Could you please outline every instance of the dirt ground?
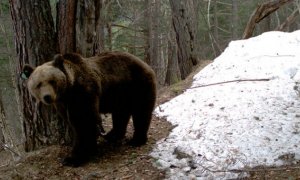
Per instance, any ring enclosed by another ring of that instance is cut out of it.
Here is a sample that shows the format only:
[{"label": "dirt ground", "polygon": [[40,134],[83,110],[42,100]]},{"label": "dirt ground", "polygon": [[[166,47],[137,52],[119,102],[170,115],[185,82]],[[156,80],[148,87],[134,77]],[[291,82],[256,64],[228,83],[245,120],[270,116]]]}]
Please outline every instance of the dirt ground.
[{"label": "dirt ground", "polygon": [[[137,148],[126,145],[126,140],[117,144],[110,144],[99,138],[99,154],[90,162],[81,167],[74,168],[70,167],[65,167],[60,164],[60,160],[67,154],[69,148],[62,146],[53,146],[25,154],[19,161],[15,162],[11,161],[7,166],[7,159],[0,159],[0,180],[7,180],[12,179],[16,180],[31,179],[41,180],[44,179],[63,179],[86,180],[99,179],[110,180],[114,179],[119,180],[152,180],[165,178],[165,172],[154,167],[155,160],[149,154],[157,141],[168,136],[169,133],[172,129],[172,125],[163,119],[153,117],[149,133],[149,139],[148,144]],[[243,179],[300,179],[300,165],[284,167],[259,167],[246,170],[251,176]],[[205,60],[204,63],[195,69],[194,73],[189,76],[186,80],[172,86],[163,88],[159,90],[157,104],[160,104],[169,100],[173,97],[181,93],[191,85],[193,75],[211,62]],[[110,118],[105,118],[104,123],[105,130],[108,130],[111,126]],[[128,139],[132,134],[132,123],[129,123],[128,132],[126,136]],[[9,153],[1,151],[4,153]]]}]

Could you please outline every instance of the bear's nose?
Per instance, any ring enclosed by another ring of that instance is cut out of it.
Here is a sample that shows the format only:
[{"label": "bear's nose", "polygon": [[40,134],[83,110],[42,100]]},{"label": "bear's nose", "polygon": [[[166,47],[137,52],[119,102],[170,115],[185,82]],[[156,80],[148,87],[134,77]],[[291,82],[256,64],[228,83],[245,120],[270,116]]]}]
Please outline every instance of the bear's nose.
[{"label": "bear's nose", "polygon": [[43,97],[44,101],[48,104],[51,104],[52,102],[52,97],[50,95],[46,95]]}]

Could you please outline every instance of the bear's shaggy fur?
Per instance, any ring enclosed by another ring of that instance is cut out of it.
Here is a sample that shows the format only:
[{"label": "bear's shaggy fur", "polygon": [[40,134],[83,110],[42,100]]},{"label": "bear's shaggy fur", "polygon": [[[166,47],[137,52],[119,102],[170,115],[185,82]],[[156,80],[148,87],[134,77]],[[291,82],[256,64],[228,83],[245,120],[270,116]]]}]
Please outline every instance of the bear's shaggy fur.
[{"label": "bear's shaggy fur", "polygon": [[99,113],[112,113],[112,118],[113,128],[105,137],[107,140],[112,141],[120,140],[125,136],[127,125],[131,116],[133,121],[134,129],[134,135],[130,142],[133,145],[141,145],[146,143],[147,139],[147,133],[149,128],[156,97],[156,81],[154,72],[149,66],[136,57],[128,53],[120,52],[106,52],[94,57],[88,58],[83,58],[77,54],[56,55],[53,60],[35,68],[25,64],[23,70],[23,74],[28,77],[27,86],[30,93],[37,101],[49,105],[53,104],[56,108],[70,124],[73,132],[73,145],[72,154],[63,161],[65,165],[77,166],[86,161],[96,150],[98,129],[96,123],[101,121]]}]

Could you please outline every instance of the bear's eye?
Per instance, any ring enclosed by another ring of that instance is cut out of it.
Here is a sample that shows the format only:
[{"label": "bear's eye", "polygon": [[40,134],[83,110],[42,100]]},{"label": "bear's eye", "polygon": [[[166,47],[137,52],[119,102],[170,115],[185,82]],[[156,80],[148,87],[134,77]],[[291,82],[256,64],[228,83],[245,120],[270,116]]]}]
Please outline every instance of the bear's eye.
[{"label": "bear's eye", "polygon": [[53,86],[57,85],[55,84],[57,83],[53,80],[50,80],[49,83],[50,84]]},{"label": "bear's eye", "polygon": [[40,88],[42,85],[41,81],[36,87],[36,88]]}]

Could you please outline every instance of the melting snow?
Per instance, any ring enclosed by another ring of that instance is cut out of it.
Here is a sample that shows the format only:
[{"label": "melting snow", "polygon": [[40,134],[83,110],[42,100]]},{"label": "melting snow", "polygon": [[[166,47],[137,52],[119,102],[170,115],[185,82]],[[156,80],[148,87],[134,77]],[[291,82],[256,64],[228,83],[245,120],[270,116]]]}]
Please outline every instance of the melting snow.
[{"label": "melting snow", "polygon": [[[159,106],[155,111],[156,116],[164,117],[176,126],[167,138],[160,141],[150,155],[157,159],[156,164],[159,168],[166,169],[169,179],[223,179],[243,177],[248,174],[235,171],[258,166],[277,166],[297,163],[300,159],[300,51],[300,30],[292,33],[271,32],[246,40],[233,41],[225,51],[209,65],[200,72],[194,76],[192,87],[170,101]],[[234,80],[247,80],[201,87],[197,86]]]}]

